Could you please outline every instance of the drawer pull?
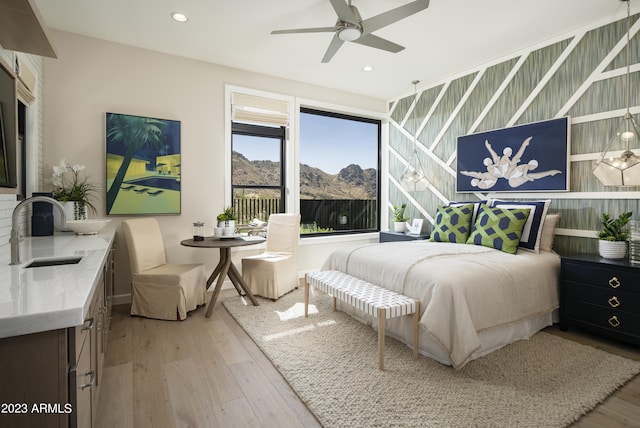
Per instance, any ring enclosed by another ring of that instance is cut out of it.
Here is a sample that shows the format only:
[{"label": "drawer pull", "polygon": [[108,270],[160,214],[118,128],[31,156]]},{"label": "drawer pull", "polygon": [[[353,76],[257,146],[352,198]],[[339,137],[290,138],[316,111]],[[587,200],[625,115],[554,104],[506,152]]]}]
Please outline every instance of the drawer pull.
[{"label": "drawer pull", "polygon": [[608,300],[609,305],[614,308],[619,306],[620,304],[620,303],[616,296],[614,296]]},{"label": "drawer pull", "polygon": [[611,287],[615,289],[619,287],[621,284],[617,277],[612,277],[608,282]]},{"label": "drawer pull", "polygon": [[617,327],[621,324],[617,317],[617,316],[613,315],[608,321],[611,326],[615,328],[616,327]]},{"label": "drawer pull", "polygon": [[86,319],[84,324],[81,329],[82,330],[90,330],[93,328],[94,322],[94,318],[92,317],[87,319]]},{"label": "drawer pull", "polygon": [[89,383],[85,384],[82,384],[80,387],[82,390],[88,387],[90,387],[94,385],[96,378],[96,372],[94,371],[88,371],[90,372],[86,372],[84,376],[90,376],[90,380]]}]

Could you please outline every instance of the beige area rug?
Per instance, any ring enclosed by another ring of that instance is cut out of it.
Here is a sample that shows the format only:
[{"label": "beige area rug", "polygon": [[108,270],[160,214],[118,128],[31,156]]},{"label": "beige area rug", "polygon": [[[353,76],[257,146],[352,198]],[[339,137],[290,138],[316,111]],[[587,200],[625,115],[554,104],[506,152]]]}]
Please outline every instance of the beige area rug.
[{"label": "beige area rug", "polygon": [[304,318],[303,291],[298,289],[275,302],[261,298],[259,307],[247,306],[241,297],[226,299],[223,304],[273,363],[322,424],[327,427],[563,427],[575,421],[640,371],[640,363],[546,333],[537,333],[531,340],[518,342],[470,363],[458,371],[422,356],[415,360],[409,347],[391,338],[386,338],[385,371],[378,371],[377,333],[370,327],[360,323],[344,313],[331,311],[331,298],[325,295],[312,298],[309,318]]}]

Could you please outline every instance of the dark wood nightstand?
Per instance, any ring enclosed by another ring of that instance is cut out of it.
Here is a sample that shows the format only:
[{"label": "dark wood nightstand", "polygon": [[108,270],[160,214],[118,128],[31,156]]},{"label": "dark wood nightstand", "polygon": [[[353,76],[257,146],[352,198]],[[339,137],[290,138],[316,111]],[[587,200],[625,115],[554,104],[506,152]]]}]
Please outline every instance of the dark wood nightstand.
[{"label": "dark wood nightstand", "polygon": [[575,255],[561,257],[560,305],[560,330],[567,330],[570,325],[576,325],[593,331],[605,337],[638,345],[640,341],[640,266],[633,264],[627,260],[608,260],[595,255]]},{"label": "dark wood nightstand", "polygon": [[379,242],[387,242],[404,241],[421,240],[425,240],[429,238],[429,234],[413,235],[409,235],[404,233],[398,232],[390,232],[392,231],[384,232],[381,231],[379,234]]}]

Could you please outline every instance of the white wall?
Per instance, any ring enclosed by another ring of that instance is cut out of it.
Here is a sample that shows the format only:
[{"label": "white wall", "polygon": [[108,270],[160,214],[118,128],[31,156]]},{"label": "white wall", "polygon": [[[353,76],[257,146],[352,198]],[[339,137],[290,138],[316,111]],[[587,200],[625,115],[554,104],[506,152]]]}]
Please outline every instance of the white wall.
[{"label": "white wall", "polygon": [[[148,116],[181,121],[182,183],[182,215],[159,217],[170,262],[205,262],[211,270],[219,258],[216,250],[193,249],[180,246],[179,241],[191,236],[193,220],[203,219],[209,228],[224,205],[224,84],[231,84],[382,113],[386,113],[386,101],[188,59],[54,30],[51,34],[59,58],[44,60],[43,154],[45,179],[50,176],[51,167],[63,158],[72,163],[84,164],[96,183],[105,184],[105,112],[112,112]],[[308,242],[300,247],[300,271],[319,268],[330,250],[341,244],[335,241],[322,241],[317,248]],[[129,264],[123,242],[118,242],[116,296],[129,294]],[[98,205],[98,217],[105,216],[104,193]],[[110,217],[116,226],[126,217]],[[369,236],[358,241],[366,242],[376,239]],[[50,183],[45,183],[44,191],[49,189]],[[236,259],[242,253],[236,251]]]}]

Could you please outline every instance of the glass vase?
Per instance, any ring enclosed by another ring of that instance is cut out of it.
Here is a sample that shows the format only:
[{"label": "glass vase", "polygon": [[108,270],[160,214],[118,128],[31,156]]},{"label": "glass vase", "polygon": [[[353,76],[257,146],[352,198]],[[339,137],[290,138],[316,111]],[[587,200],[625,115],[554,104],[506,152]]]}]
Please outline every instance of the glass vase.
[{"label": "glass vase", "polygon": [[630,229],[629,252],[629,260],[633,263],[640,263],[640,221],[636,220],[629,221]]}]

